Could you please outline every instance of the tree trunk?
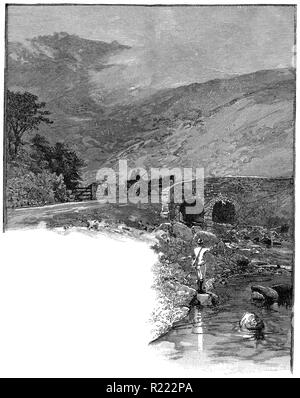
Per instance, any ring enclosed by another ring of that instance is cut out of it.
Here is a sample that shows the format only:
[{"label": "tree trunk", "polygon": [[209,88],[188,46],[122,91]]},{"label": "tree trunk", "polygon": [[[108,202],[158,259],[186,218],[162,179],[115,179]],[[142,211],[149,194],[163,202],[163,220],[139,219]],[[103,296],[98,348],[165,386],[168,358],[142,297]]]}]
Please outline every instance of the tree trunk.
[{"label": "tree trunk", "polygon": [[18,151],[18,150],[20,146],[21,142],[20,138],[16,138],[15,142],[14,143],[14,154],[16,158]]},{"label": "tree trunk", "polygon": [[9,138],[7,138],[7,147],[9,155],[12,155],[12,149],[11,140],[10,142]]}]

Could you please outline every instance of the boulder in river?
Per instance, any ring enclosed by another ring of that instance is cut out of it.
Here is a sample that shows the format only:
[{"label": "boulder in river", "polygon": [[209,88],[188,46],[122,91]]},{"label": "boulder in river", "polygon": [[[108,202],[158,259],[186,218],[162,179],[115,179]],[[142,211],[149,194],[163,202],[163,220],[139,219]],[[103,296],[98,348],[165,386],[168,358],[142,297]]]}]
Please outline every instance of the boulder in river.
[{"label": "boulder in river", "polygon": [[241,330],[258,331],[262,331],[260,330],[264,329],[264,323],[257,314],[248,312],[246,312],[242,317],[239,323]]},{"label": "boulder in river", "polygon": [[251,296],[253,300],[263,301],[265,298],[262,294],[256,291],[253,291]]},{"label": "boulder in river", "polygon": [[197,298],[201,306],[206,306],[210,304],[210,298],[209,294],[205,293],[197,293]]},{"label": "boulder in river", "polygon": [[289,284],[277,284],[279,285],[274,285],[273,284],[272,289],[276,291],[279,297],[279,301],[288,301],[292,299],[293,291],[293,286]]},{"label": "boulder in river", "polygon": [[200,293],[195,294],[189,304],[191,306],[189,307],[198,306],[206,306],[211,307],[209,306],[214,306],[218,305],[220,301],[218,295],[217,295],[214,293],[207,291],[207,292],[203,294],[198,294]]},{"label": "boulder in river", "polygon": [[209,294],[210,300],[211,305],[215,306],[218,305],[220,301],[219,300],[218,294],[217,296],[215,293],[213,293],[208,291],[207,293]]},{"label": "boulder in river", "polygon": [[257,292],[264,296],[264,297],[266,301],[272,303],[278,301],[279,296],[278,295],[277,291],[269,287],[267,287],[259,285],[252,285],[251,288],[252,292]]}]

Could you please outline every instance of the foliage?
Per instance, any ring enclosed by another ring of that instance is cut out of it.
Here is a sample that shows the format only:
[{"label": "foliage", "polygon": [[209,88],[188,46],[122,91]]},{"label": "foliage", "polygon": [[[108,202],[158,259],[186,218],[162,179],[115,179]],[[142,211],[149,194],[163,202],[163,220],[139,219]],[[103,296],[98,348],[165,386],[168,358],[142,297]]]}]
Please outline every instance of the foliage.
[{"label": "foliage", "polygon": [[24,175],[12,177],[7,180],[7,199],[8,207],[18,207],[42,205],[65,201],[67,200],[67,192],[62,176],[57,176],[54,174],[49,173],[49,171],[45,170],[43,172],[36,174],[30,171]]},{"label": "foliage", "polygon": [[65,184],[68,189],[74,189],[79,183],[80,177],[79,172],[80,168],[84,166],[84,162],[77,156],[76,152],[69,149],[65,144],[61,143],[56,143],[52,150],[52,158],[49,164],[51,170],[58,175],[63,174]]},{"label": "foliage", "polygon": [[7,164],[7,177],[10,178],[19,176],[20,177],[24,175],[29,172],[33,172],[35,174],[42,173],[44,170],[48,170],[49,168],[48,162],[42,159],[37,159],[36,156],[33,156],[33,152],[30,152],[22,147],[18,152],[17,157],[9,158]]},{"label": "foliage", "polygon": [[21,93],[19,92],[13,92],[7,89],[7,100],[6,119],[7,129],[8,149],[10,156],[17,156],[20,147],[23,143],[22,139],[25,133],[29,133],[34,130],[37,130],[40,123],[50,124],[54,123],[46,116],[50,116],[50,112],[46,110],[42,110],[45,108],[45,102],[38,102],[38,97],[35,95],[28,92]]},{"label": "foliage", "polygon": [[66,144],[58,142],[52,147],[45,138],[37,134],[32,140],[32,150],[33,148],[32,158],[35,160],[36,164],[43,164],[53,173],[57,175],[62,175],[67,189],[72,190],[78,186],[80,179],[80,169],[85,163],[79,158],[75,151],[71,150]]},{"label": "foliage", "polygon": [[80,178],[79,172],[84,163],[66,144],[57,143],[52,147],[46,138],[38,134],[34,136],[25,149],[24,143],[22,139],[24,134],[36,130],[41,123],[51,124],[53,122],[47,117],[50,113],[42,108],[45,108],[45,102],[38,102],[38,97],[28,92],[23,93],[15,93],[8,90],[7,95],[7,109],[6,113],[8,148],[7,159],[7,203],[8,207],[16,207],[40,205],[69,201],[71,191],[79,184]]}]

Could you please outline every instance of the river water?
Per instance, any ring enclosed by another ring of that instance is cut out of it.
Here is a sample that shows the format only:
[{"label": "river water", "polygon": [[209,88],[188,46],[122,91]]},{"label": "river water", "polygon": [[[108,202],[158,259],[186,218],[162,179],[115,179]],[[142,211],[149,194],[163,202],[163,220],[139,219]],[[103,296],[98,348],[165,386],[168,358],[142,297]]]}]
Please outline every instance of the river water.
[{"label": "river water", "polygon": [[[281,274],[265,275],[248,275],[232,278],[227,285],[219,288],[217,292],[221,299],[221,304],[213,308],[192,308],[188,316],[165,335],[151,344],[158,354],[184,368],[199,369],[199,371],[209,372],[220,371],[225,374],[240,373],[283,371],[289,372],[291,357],[291,306],[282,305],[277,308],[268,308],[260,306],[251,301],[251,285],[256,284],[267,286],[280,283],[291,283],[291,274],[287,272]],[[256,336],[240,331],[238,324],[245,311],[254,312],[262,318],[265,324],[263,335]]]}]

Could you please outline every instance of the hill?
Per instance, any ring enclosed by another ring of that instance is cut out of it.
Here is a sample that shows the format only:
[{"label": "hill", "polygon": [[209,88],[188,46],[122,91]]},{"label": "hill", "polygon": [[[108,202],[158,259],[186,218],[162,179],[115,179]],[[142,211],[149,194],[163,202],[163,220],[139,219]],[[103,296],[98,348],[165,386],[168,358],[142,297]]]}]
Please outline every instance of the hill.
[{"label": "hill", "polygon": [[109,43],[85,39],[65,33],[59,33],[49,36],[41,36],[23,43],[10,43],[8,50],[8,87],[12,90],[25,90],[33,92],[46,102],[55,123],[40,130],[53,142],[60,140],[72,145],[88,163],[84,171],[84,182],[95,180],[95,171],[103,165],[114,166],[119,158],[126,158],[132,166],[204,167],[206,175],[213,176],[238,175],[252,175],[272,177],[293,175],[293,151],[295,72],[291,69],[265,70],[243,75],[155,91],[151,86],[138,94],[132,94],[121,72],[109,91],[98,84],[97,78],[115,65],[110,62],[114,56],[131,48],[115,42]]},{"label": "hill", "polygon": [[[152,124],[127,150],[118,154],[118,158],[128,158],[132,166],[149,167],[204,167],[206,176],[220,176],[235,175],[277,177],[282,176],[289,176],[293,174],[293,150],[295,78],[292,70],[280,69],[263,71],[228,79],[215,80],[200,84],[195,84],[161,92],[156,94],[131,110],[131,115],[137,119]],[[129,109],[125,107],[117,114],[125,116]],[[107,165],[112,164],[111,160]]]}]

